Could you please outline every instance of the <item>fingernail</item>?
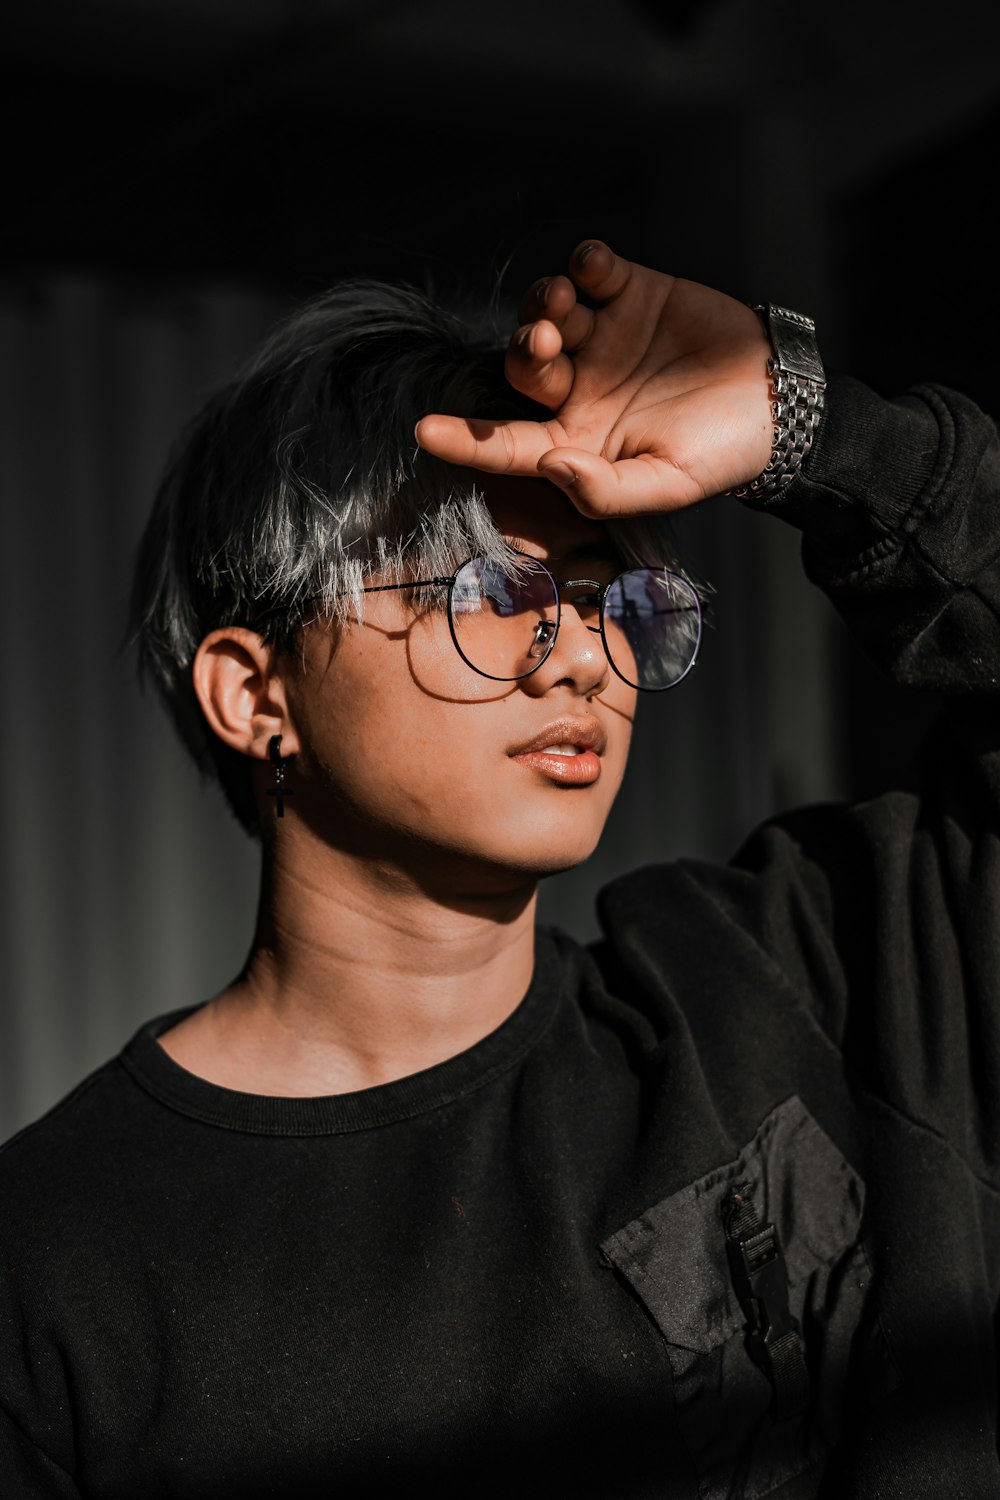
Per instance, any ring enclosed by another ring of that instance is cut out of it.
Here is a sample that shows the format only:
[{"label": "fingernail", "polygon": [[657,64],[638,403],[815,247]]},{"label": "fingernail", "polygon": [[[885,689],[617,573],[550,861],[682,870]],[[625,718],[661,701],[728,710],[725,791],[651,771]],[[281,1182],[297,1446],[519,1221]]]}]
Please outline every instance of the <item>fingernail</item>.
[{"label": "fingernail", "polygon": [[583,265],[586,261],[598,248],[596,244],[590,243],[583,247],[579,253],[577,259],[579,265]]},{"label": "fingernail", "polygon": [[536,298],[539,304],[544,307],[546,301],[548,289],[551,286],[552,278],[547,278],[538,287],[536,291]]},{"label": "fingernail", "polygon": [[542,473],[543,477],[550,479],[560,484],[570,485],[577,482],[578,476],[569,465],[561,462],[557,462],[546,466]]}]

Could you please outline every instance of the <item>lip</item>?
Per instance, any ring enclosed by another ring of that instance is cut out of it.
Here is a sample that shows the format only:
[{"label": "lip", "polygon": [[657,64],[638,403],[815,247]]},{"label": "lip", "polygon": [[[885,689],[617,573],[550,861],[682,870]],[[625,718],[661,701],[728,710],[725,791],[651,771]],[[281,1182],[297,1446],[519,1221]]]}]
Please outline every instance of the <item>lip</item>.
[{"label": "lip", "polygon": [[[551,780],[564,785],[589,786],[599,779],[602,770],[600,756],[606,747],[607,734],[600,722],[592,717],[566,716],[549,723],[538,735],[507,752],[508,756],[522,766],[542,773]],[[561,744],[574,745],[578,753],[572,756],[552,752],[552,747]]]},{"label": "lip", "polygon": [[544,751],[558,744],[570,744],[582,751],[590,751],[599,756],[604,753],[607,742],[607,733],[600,721],[592,716],[565,715],[549,723],[534,737],[519,744],[506,753],[513,758]]}]

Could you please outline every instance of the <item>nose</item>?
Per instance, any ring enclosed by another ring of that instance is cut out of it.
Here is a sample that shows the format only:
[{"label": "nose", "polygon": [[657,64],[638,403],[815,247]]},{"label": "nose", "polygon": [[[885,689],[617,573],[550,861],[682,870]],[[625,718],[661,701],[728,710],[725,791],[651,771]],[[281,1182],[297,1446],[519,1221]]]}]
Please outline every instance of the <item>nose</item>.
[{"label": "nose", "polygon": [[577,696],[586,697],[598,694],[609,684],[610,668],[600,632],[588,627],[572,604],[563,603],[561,610],[559,627],[554,644],[542,663],[535,671],[522,679],[520,685],[531,696],[543,696],[556,686],[569,685]]}]

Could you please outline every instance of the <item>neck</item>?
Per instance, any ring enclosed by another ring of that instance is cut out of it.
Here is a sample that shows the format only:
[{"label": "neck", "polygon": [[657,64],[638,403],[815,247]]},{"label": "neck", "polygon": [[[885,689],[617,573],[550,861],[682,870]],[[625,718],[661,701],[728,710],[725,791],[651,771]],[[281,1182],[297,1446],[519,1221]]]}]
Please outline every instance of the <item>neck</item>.
[{"label": "neck", "polygon": [[160,1039],[167,1052],[182,1065],[210,1081],[246,1092],[298,1096],[349,1092],[419,1072],[468,1048],[495,1029],[512,1013],[529,987],[534,961],[535,884],[529,877],[471,896],[477,882],[457,876],[453,866],[436,882],[428,882],[426,858],[418,881],[399,861],[370,861],[311,839],[290,820],[267,853],[257,929],[250,957],[240,977],[205,1007]]}]

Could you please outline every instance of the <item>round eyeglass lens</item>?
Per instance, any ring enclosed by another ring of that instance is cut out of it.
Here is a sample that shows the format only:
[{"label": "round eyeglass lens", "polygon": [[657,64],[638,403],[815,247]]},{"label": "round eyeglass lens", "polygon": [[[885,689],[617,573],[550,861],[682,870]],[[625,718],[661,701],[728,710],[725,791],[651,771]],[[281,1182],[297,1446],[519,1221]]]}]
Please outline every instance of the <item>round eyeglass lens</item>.
[{"label": "round eyeglass lens", "polygon": [[696,591],[684,578],[663,569],[643,568],[623,572],[611,583],[604,598],[603,623],[605,647],[617,673],[634,687],[655,692],[677,685],[694,664],[701,637],[701,607]]},{"label": "round eyeglass lens", "polygon": [[544,565],[527,555],[512,553],[508,564],[500,564],[481,557],[471,559],[456,573],[450,596],[449,616],[454,643],[464,660],[482,675],[499,680],[514,680],[532,673],[549,654],[559,622],[559,597],[553,578]]}]

